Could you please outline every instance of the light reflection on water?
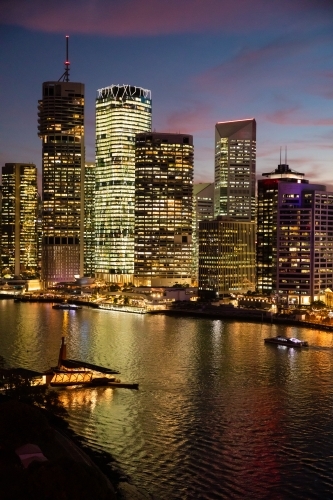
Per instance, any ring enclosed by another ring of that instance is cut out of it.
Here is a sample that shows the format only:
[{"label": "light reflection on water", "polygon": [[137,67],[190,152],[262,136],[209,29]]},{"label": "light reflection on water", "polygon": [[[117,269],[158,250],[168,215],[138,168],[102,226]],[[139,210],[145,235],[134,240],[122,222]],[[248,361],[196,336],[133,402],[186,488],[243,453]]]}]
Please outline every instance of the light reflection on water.
[{"label": "light reflection on water", "polygon": [[[68,357],[118,369],[123,380],[140,382],[140,391],[106,388],[59,390],[60,397],[68,410],[70,424],[75,431],[85,436],[93,447],[109,451],[134,481],[150,490],[159,498],[171,499],[226,498],[283,499],[333,498],[332,466],[333,432],[332,418],[333,388],[332,374],[333,352],[332,333],[275,325],[251,324],[192,318],[140,315],[85,309],[78,311],[54,311],[50,304],[19,304],[2,300],[0,304],[0,354],[12,365],[42,370],[56,364],[61,336],[66,333]],[[273,345],[264,345],[263,338],[279,334],[303,338],[313,346],[308,349],[281,349]]]}]

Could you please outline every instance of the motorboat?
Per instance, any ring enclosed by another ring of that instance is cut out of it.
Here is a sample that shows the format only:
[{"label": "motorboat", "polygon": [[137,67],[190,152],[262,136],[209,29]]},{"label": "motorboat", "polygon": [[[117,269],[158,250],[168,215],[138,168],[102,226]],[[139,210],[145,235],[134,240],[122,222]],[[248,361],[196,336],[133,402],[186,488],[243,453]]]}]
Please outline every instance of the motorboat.
[{"label": "motorboat", "polygon": [[308,342],[293,337],[289,337],[278,336],[274,337],[271,337],[263,339],[265,343],[269,343],[273,344],[282,345],[288,347],[294,347],[298,348],[303,347],[308,347]]},{"label": "motorboat", "polygon": [[57,303],[52,306],[53,309],[57,309],[72,310],[82,309],[82,306],[76,305],[77,304],[61,303]]}]

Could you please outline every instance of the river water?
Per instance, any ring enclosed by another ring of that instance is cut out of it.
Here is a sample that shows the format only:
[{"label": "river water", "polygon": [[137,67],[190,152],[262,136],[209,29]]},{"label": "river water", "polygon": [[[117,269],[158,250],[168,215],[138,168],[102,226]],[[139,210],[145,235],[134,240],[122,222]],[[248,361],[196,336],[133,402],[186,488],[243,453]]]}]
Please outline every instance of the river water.
[{"label": "river water", "polygon": [[[60,396],[69,413],[68,419],[73,430],[87,439],[91,447],[111,453],[120,467],[139,485],[145,487],[159,499],[333,499],[333,334],[325,332],[292,327],[206,319],[142,315],[85,308],[78,311],[53,310],[51,304],[15,303],[10,300],[0,300],[0,353],[10,365],[42,370],[56,364],[62,334],[66,334],[68,357],[120,370],[122,380],[140,382],[140,391],[105,388],[60,389]],[[278,333],[301,338],[312,344],[309,348],[298,350],[264,344],[264,338]]]}]

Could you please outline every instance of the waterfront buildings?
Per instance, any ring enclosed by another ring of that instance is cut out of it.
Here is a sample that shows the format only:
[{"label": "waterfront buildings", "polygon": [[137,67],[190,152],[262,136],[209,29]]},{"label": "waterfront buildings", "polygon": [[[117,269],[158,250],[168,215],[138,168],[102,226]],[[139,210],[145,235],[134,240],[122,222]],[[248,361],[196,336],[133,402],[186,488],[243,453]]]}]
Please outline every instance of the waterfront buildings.
[{"label": "waterfront buildings", "polygon": [[84,276],[94,276],[95,270],[95,171],[95,162],[86,162],[84,169],[84,252],[83,250],[84,260],[83,264],[84,270]]},{"label": "waterfront buildings", "polygon": [[38,117],[38,134],[42,141],[42,198],[43,202],[42,223],[43,232],[42,249],[42,279],[44,288],[50,286],[56,282],[73,280],[75,275],[83,275],[83,208],[84,198],[83,194],[84,162],[84,84],[80,83],[70,82],[68,70],[69,64],[67,58],[63,81],[49,81],[43,83],[42,92],[42,98],[39,102]]},{"label": "waterfront buildings", "polygon": [[33,276],[37,273],[38,267],[37,211],[38,205],[37,178],[37,170],[36,165],[32,164],[14,163],[7,163],[2,168],[2,198],[1,221],[1,272],[6,275],[13,276],[18,276],[22,275],[26,277]]},{"label": "waterfront buildings", "polygon": [[193,136],[186,134],[152,133],[142,133],[136,135],[135,182],[135,250],[134,278],[136,286],[171,286],[176,283],[191,285],[192,251],[193,177]]},{"label": "waterfront buildings", "polygon": [[215,127],[215,190],[214,201],[215,207],[214,211],[215,217],[220,215],[234,218],[238,220],[250,221],[255,220],[256,212],[255,185],[256,161],[256,123],[255,119],[247,119],[245,120],[237,120],[217,123]]},{"label": "waterfront buildings", "polygon": [[265,293],[275,293],[279,301],[283,301],[287,303],[307,304],[313,301],[324,297],[325,288],[332,289],[333,283],[333,193],[326,192],[326,187],[322,185],[312,184],[305,180],[303,174],[292,171],[287,164],[280,164],[276,170],[262,175],[267,178],[258,181],[257,274],[257,286],[259,291]]},{"label": "waterfront buildings", "polygon": [[255,290],[255,232],[256,234],[255,222],[236,220],[226,217],[220,216],[216,219],[212,220],[206,220],[199,222],[199,295],[203,297],[216,298],[225,294],[236,293],[242,293]]},{"label": "waterfront buildings", "polygon": [[96,102],[96,169],[95,214],[95,276],[109,282],[129,282],[133,280],[134,266],[134,214],[135,192],[135,133],[151,131],[151,113],[152,109],[151,92],[143,88],[127,85],[112,85],[98,90]]},{"label": "waterfront buildings", "polygon": [[199,234],[199,223],[200,221],[214,218],[214,183],[199,183],[193,185],[193,224],[192,247],[193,258],[192,267],[193,267],[192,274],[193,283],[197,285],[198,277],[198,266],[199,244],[198,240]]}]

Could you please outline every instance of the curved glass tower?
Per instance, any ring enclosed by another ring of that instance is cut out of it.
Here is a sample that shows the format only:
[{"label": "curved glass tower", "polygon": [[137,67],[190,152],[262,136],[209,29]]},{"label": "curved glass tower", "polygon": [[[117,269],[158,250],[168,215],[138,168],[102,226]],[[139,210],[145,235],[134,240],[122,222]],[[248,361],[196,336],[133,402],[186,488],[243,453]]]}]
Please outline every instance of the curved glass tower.
[{"label": "curved glass tower", "polygon": [[113,85],[99,90],[96,101],[96,163],[95,208],[95,276],[110,282],[132,282],[134,270],[134,214],[135,192],[135,133],[151,131],[151,116],[152,104],[150,91],[142,88],[128,85]]}]

